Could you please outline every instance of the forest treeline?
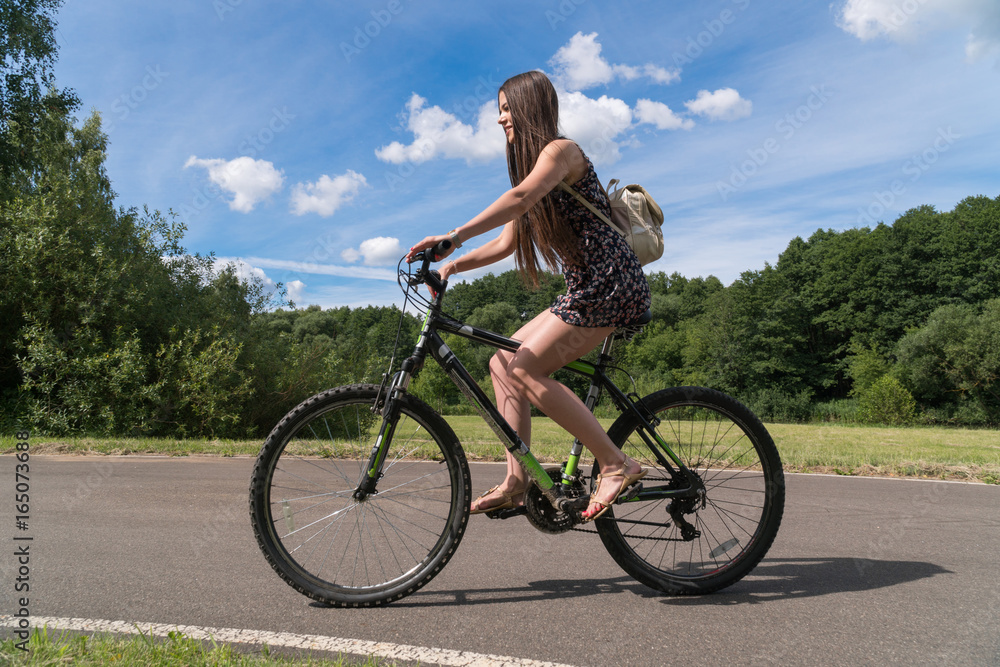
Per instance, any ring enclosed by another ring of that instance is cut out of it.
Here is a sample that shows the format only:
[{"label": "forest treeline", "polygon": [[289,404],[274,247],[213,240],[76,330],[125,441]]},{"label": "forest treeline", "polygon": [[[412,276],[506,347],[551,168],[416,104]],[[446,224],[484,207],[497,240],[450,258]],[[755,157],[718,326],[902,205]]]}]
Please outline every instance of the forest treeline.
[{"label": "forest treeline", "polygon": [[[23,36],[0,43],[0,319],[0,427],[28,426],[43,433],[237,437],[261,437],[292,407],[312,393],[347,382],[378,382],[388,365],[399,330],[402,355],[410,351],[420,326],[416,318],[393,307],[291,309],[282,292],[268,293],[260,282],[241,280],[232,266],[219,268],[213,257],[189,254],[182,245],[185,226],[173,214],[119,207],[104,167],[107,141],[97,114],[80,123],[74,116],[80,104],[71,90],[54,88],[54,13],[60,2],[49,0],[0,14],[5,34]],[[714,277],[692,278],[659,272],[650,274],[654,321],[619,353],[619,363],[633,374],[640,394],[673,384],[709,385],[741,398],[767,420],[837,420],[873,423],[929,423],[997,426],[1000,421],[1000,199],[976,195],[944,213],[927,206],[912,209],[891,224],[840,231],[819,230],[807,239],[794,238],[775,264],[747,272],[727,287]],[[446,296],[446,310],[459,319],[509,335],[564,288],[561,276],[549,275],[538,290],[527,289],[514,271],[454,285]],[[428,364],[412,389],[444,412],[469,410],[438,367]],[[490,350],[456,338],[449,342],[486,389]]]}]

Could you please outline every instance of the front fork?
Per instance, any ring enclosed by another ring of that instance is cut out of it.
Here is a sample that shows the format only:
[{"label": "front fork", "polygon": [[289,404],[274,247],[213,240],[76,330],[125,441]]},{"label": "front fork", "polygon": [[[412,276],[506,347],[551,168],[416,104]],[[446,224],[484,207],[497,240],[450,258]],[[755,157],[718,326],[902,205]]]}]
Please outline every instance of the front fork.
[{"label": "front fork", "polygon": [[382,469],[394,435],[400,412],[399,407],[399,396],[406,391],[412,378],[412,365],[408,358],[403,365],[403,369],[396,373],[387,389],[384,379],[372,408],[373,412],[381,411],[382,421],[368,460],[363,470],[353,497],[359,502],[365,500],[368,496],[377,492],[376,485],[382,474]]},{"label": "front fork", "polygon": [[[353,496],[359,502],[377,492],[377,483],[382,474],[382,469],[392,441],[399,415],[399,398],[408,389],[417,361],[412,357],[404,361],[402,369],[395,375],[382,400],[382,387],[372,409],[381,411],[383,420],[369,457]],[[499,420],[506,428],[502,427],[495,418],[500,415],[483,414],[485,418],[505,443],[508,450],[525,470],[532,482],[536,484],[555,507],[559,507],[565,493],[559,484],[554,483],[543,467],[517,435],[506,423]],[[474,405],[492,405],[484,395],[473,400]],[[464,390],[468,389],[468,385],[460,381],[459,386]]]}]

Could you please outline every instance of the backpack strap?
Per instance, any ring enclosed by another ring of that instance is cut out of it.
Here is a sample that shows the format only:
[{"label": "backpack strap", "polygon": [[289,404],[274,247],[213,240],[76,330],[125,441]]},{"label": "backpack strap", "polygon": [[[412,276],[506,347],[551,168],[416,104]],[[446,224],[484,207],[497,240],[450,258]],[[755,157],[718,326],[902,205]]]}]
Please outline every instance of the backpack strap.
[{"label": "backpack strap", "polygon": [[[601,220],[615,229],[621,232],[620,228],[616,225],[604,214],[600,211],[580,193],[572,188],[564,182],[560,180],[558,187],[569,193]],[[609,202],[610,205],[610,197]]]}]

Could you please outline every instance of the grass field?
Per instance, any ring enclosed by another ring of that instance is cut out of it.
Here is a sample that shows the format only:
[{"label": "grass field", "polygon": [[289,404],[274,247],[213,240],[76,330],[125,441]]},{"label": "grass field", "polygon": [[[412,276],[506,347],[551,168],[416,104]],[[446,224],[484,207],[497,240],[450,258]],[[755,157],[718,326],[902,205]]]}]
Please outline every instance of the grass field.
[{"label": "grass field", "polygon": [[23,665],[29,667],[47,667],[57,665],[99,666],[113,664],[158,667],[269,667],[280,666],[311,667],[392,667],[395,663],[379,660],[373,657],[365,658],[354,656],[332,660],[316,658],[272,655],[266,647],[247,647],[243,653],[229,645],[206,643],[175,633],[163,639],[140,636],[85,635],[41,629],[34,631],[23,651],[12,638],[0,642],[0,665]]},{"label": "grass field", "polygon": [[[829,424],[769,424],[768,428],[777,445],[787,472],[818,472],[854,475],[903,476],[962,480],[1000,484],[1000,431],[935,427],[892,428]],[[181,440],[148,438],[53,438],[35,437],[30,440],[32,454],[87,454],[110,455],[146,454],[177,456],[203,455],[224,456],[256,456],[261,441],[227,441],[200,439]],[[503,461],[503,450],[492,431],[477,416],[453,416],[447,418],[471,461]],[[573,440],[549,419],[534,418],[531,450],[544,462],[562,462]],[[12,436],[0,437],[0,453],[13,453],[15,441]],[[607,427],[611,420],[601,420]]]}]

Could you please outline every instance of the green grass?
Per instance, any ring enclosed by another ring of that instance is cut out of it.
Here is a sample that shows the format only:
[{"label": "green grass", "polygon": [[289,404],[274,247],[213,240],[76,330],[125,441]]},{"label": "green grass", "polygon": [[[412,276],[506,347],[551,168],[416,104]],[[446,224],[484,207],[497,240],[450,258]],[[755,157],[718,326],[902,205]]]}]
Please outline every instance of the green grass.
[{"label": "green grass", "polygon": [[[32,454],[74,454],[126,455],[139,454],[177,456],[210,455],[215,456],[256,456],[264,440],[226,440],[199,438],[183,439],[163,438],[93,437],[50,437],[33,435],[29,441]],[[14,453],[15,441],[13,435],[0,436],[0,454]]]},{"label": "green grass", "polygon": [[0,642],[0,665],[23,665],[33,667],[64,665],[102,666],[107,665],[143,665],[153,667],[193,667],[202,666],[225,667],[255,667],[288,665],[318,667],[390,667],[396,664],[370,657],[366,659],[352,656],[335,659],[271,655],[267,647],[246,647],[245,651],[239,651],[226,644],[207,643],[187,637],[177,631],[162,639],[139,635],[122,636],[102,634],[90,636],[67,632],[51,633],[45,629],[35,629],[29,639],[26,651],[17,648],[16,640],[8,639]]},{"label": "green grass", "polygon": [[[816,472],[855,475],[899,476],[965,480],[1000,484],[1000,431],[935,427],[914,427],[900,428],[821,424],[767,424],[768,429],[778,448],[785,470],[791,472]],[[471,460],[504,460],[503,450],[492,433],[478,417],[447,417]],[[562,462],[573,439],[550,420],[535,418],[532,425],[532,451],[542,462]],[[612,420],[600,420],[606,428]]]},{"label": "green grass", "polygon": [[978,481],[1000,485],[1000,431],[990,430],[931,427],[892,428],[826,424],[785,425],[767,425],[777,445],[786,471],[827,472],[841,474],[918,477]]},{"label": "green grass", "polygon": [[[832,424],[769,424],[768,428],[777,444],[785,469],[794,472],[817,472],[859,475],[901,476],[967,480],[1000,484],[1000,431],[936,427],[890,428]],[[121,455],[127,454],[253,456],[258,453],[262,441],[239,441],[196,439],[55,438],[33,437],[30,442],[32,454],[88,454]],[[451,424],[471,461],[503,461],[504,452],[495,435],[478,416],[448,416],[447,421]],[[548,419],[534,418],[532,428],[532,451],[542,462],[562,462],[573,441],[569,435]],[[15,441],[12,436],[0,437],[0,453],[13,453]],[[317,456],[333,453],[317,450]],[[602,424],[609,427],[611,420],[602,420]]]}]

